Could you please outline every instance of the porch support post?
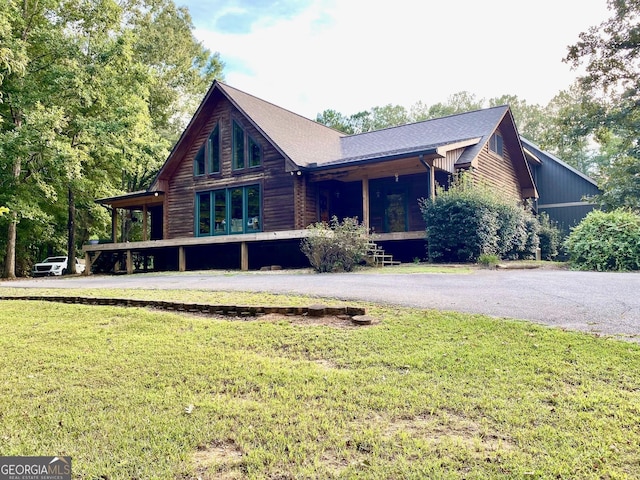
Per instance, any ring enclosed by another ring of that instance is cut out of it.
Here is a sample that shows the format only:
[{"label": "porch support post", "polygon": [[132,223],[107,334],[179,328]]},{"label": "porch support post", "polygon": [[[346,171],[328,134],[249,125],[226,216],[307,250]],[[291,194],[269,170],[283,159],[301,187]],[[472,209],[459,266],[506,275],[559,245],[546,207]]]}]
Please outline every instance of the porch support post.
[{"label": "porch support post", "polygon": [[126,254],[126,266],[127,274],[132,274],[133,272],[133,266],[132,251],[127,249]]},{"label": "porch support post", "polygon": [[241,270],[243,271],[247,271],[249,270],[249,266],[248,243],[243,241],[240,245],[241,252]]},{"label": "porch support post", "polygon": [[147,242],[148,238],[147,229],[148,225],[148,221],[147,216],[148,213],[147,208],[147,204],[143,205],[143,236],[142,240]]},{"label": "porch support post", "polygon": [[424,155],[420,155],[419,160],[429,171],[429,196],[431,200],[435,200],[435,179],[434,160],[433,158],[425,160]]},{"label": "porch support post", "polygon": [[430,181],[429,179],[430,191],[430,196],[431,200],[435,200],[435,178],[434,161],[435,160],[431,159],[426,161],[428,162],[429,167]]},{"label": "porch support post", "polygon": [[113,243],[117,243],[118,221],[118,215],[117,208],[113,206],[112,213],[112,241]]},{"label": "porch support post", "polygon": [[91,275],[91,268],[92,264],[91,257],[89,253],[90,252],[85,252],[84,256],[85,258],[85,269],[83,273],[84,277],[85,276]]},{"label": "porch support post", "polygon": [[363,201],[362,207],[363,215],[362,222],[366,228],[368,233],[370,227],[369,196],[369,179],[366,177],[362,179],[362,203]]},{"label": "porch support post", "polygon": [[185,248],[184,246],[180,246],[178,250],[178,269],[181,273],[182,272],[186,271],[186,259]]}]

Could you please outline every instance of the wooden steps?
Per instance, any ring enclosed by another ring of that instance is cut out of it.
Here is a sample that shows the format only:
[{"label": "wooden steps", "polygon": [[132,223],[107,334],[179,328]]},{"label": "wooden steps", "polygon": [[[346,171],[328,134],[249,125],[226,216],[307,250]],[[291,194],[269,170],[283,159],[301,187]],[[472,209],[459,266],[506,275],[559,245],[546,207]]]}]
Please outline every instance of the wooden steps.
[{"label": "wooden steps", "polygon": [[369,242],[368,246],[367,257],[369,263],[374,266],[379,267],[390,266],[395,265],[399,265],[401,262],[393,260],[393,255],[387,253],[378,245],[374,242]]}]

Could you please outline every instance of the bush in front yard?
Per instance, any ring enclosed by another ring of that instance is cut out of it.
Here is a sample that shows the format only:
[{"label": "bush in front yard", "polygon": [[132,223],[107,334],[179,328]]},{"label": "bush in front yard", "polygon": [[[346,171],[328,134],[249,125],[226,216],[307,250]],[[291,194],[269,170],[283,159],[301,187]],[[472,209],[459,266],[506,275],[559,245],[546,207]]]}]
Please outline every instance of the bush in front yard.
[{"label": "bush in front yard", "polygon": [[493,199],[493,207],[497,213],[498,217],[498,229],[497,233],[498,241],[498,246],[497,253],[501,258],[510,260],[535,258],[535,254],[539,244],[538,232],[540,228],[538,220],[533,214],[530,208],[525,208],[519,203],[501,199]]},{"label": "bush in front yard", "polygon": [[546,212],[542,212],[538,217],[539,225],[538,238],[539,236],[539,246],[541,250],[541,260],[552,260],[558,256],[562,238],[562,234],[560,228],[551,220]]},{"label": "bush in front yard", "polygon": [[573,228],[565,243],[566,248],[573,266],[581,270],[614,271],[640,270],[640,216],[628,210],[619,209],[609,212],[595,210],[589,213],[580,224]]},{"label": "bush in front yard", "polygon": [[367,229],[364,225],[358,223],[357,218],[345,218],[341,222],[334,216],[329,223],[325,222],[320,222],[308,227],[311,235],[301,241],[301,250],[307,257],[312,267],[318,272],[327,272],[352,271],[366,256],[370,239]]},{"label": "bush in front yard", "polygon": [[538,222],[531,212],[517,202],[500,197],[488,188],[474,184],[468,176],[461,174],[447,191],[440,189],[434,200],[424,198],[419,203],[426,226],[426,234],[429,260],[441,262],[476,262],[481,255],[495,255],[503,259],[534,258],[538,243]]}]

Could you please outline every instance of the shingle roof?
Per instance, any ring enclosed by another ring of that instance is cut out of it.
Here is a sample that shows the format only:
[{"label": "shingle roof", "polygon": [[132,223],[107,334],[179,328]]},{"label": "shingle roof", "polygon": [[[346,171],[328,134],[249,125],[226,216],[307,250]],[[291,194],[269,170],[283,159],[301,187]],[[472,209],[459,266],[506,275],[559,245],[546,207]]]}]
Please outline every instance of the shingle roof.
[{"label": "shingle roof", "polygon": [[318,167],[356,162],[393,156],[424,152],[441,146],[475,138],[482,138],[478,144],[467,149],[460,159],[459,163],[468,163],[474,158],[496,128],[508,110],[507,106],[496,107],[444,117],[356,135],[347,135],[332,129],[234,88],[218,82],[218,86],[227,96],[284,155],[299,167]]},{"label": "shingle roof", "polygon": [[503,106],[469,112],[385,129],[342,138],[342,156],[341,161],[346,163],[350,161],[404,154],[417,153],[434,148],[475,138],[482,138],[477,145],[467,148],[463,157],[468,157],[467,152],[474,152],[469,160],[476,156],[477,152],[495,130],[507,111],[508,106]]},{"label": "shingle roof", "polygon": [[229,86],[218,82],[220,88],[232,102],[237,106],[272,143],[287,158],[300,167],[304,167],[314,163],[323,163],[339,159],[341,155],[340,146],[340,140],[345,134],[318,123]]}]

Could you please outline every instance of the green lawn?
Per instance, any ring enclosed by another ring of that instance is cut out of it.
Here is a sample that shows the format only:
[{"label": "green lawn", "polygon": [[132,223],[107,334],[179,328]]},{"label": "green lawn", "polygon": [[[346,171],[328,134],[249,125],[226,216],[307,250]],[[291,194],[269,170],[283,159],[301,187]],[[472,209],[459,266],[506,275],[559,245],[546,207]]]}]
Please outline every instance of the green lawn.
[{"label": "green lawn", "polygon": [[[379,322],[370,327],[301,324],[287,320],[224,320],[135,309],[14,301],[0,302],[0,451],[2,455],[71,455],[75,479],[126,479],[353,478],[388,479],[461,478],[638,478],[640,467],[640,347],[635,344],[482,316],[366,306]],[[84,290],[65,294],[128,296],[217,303],[307,305],[318,299],[204,292],[93,292]],[[36,293],[3,288],[2,294]]]}]

